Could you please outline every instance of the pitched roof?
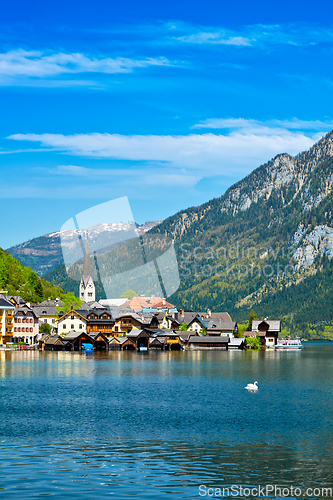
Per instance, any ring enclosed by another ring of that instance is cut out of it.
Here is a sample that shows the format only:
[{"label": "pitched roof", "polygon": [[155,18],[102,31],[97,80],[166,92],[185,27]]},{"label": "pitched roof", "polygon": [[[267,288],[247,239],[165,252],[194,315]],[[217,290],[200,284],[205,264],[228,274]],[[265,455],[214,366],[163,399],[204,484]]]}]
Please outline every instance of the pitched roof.
[{"label": "pitched roof", "polygon": [[175,307],[175,306],[168,302],[164,300],[163,300],[159,302],[155,304],[154,303],[154,308],[159,308],[174,309]]},{"label": "pitched roof", "polygon": [[71,315],[75,315],[80,317],[83,321],[87,321],[87,318],[86,318],[81,314],[77,311],[72,309],[72,310],[69,311],[62,316],[60,317],[58,321],[60,321],[67,317],[67,316]]},{"label": "pitched roof", "polygon": [[128,337],[125,337],[119,336],[118,339],[121,344],[123,344],[128,341],[132,343],[134,345],[135,345],[135,341],[132,339]]},{"label": "pitched roof", "polygon": [[63,339],[59,336],[49,336],[44,342],[45,345],[53,345],[59,342],[63,344],[64,344]]},{"label": "pitched roof", "polygon": [[94,339],[89,335],[84,332],[79,332],[72,330],[70,332],[63,337],[63,339],[67,341],[71,341],[74,340],[82,335],[83,335],[89,339],[93,342]]},{"label": "pitched roof", "polygon": [[196,316],[198,314],[194,312],[185,312],[183,313],[185,314],[178,316],[178,320],[182,322],[183,323],[189,324]]},{"label": "pitched roof", "polygon": [[207,336],[191,336],[189,339],[189,343],[203,344],[206,343],[218,343],[222,344],[229,343],[229,337],[221,337],[211,336],[205,335]]},{"label": "pitched roof", "polygon": [[0,308],[3,309],[13,309],[15,308],[13,304],[9,301],[2,297],[0,297]]},{"label": "pitched roof", "polygon": [[228,331],[232,331],[234,330],[236,326],[236,322],[225,322],[218,318],[216,319],[210,320],[208,324],[207,330],[215,330]]},{"label": "pitched roof", "polygon": [[208,319],[208,320],[217,318],[221,318],[223,321],[227,322],[231,322],[232,320],[230,315],[226,312],[209,312],[211,313],[205,312],[199,312],[198,315],[204,319]]},{"label": "pitched roof", "polygon": [[210,321],[202,319],[198,314],[190,321],[191,322],[187,325],[189,326],[195,321],[201,324],[203,328],[207,328]]},{"label": "pitched roof", "polygon": [[264,322],[268,324],[269,326],[269,330],[267,331],[280,331],[281,329],[281,321],[279,320],[253,320],[252,323],[252,329],[255,331],[259,330],[258,329],[260,324]]}]

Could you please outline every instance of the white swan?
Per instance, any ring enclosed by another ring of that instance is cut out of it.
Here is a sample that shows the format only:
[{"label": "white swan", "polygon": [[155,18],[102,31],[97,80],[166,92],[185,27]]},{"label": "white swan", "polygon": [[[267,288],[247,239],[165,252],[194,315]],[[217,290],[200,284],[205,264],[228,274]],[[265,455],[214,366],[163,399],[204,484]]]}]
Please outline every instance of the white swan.
[{"label": "white swan", "polygon": [[258,383],[256,380],[253,384],[250,383],[244,388],[248,390],[252,390],[254,391],[258,390]]}]

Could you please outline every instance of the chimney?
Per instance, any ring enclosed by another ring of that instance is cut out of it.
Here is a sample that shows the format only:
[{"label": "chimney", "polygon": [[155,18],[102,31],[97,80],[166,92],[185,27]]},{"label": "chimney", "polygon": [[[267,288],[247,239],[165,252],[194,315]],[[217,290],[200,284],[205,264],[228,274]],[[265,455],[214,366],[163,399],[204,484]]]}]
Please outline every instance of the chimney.
[{"label": "chimney", "polygon": [[167,303],[166,302],[165,298],[162,298],[162,304],[163,306]]},{"label": "chimney", "polygon": [[207,313],[210,318],[211,316],[211,310],[209,309],[207,309]]}]

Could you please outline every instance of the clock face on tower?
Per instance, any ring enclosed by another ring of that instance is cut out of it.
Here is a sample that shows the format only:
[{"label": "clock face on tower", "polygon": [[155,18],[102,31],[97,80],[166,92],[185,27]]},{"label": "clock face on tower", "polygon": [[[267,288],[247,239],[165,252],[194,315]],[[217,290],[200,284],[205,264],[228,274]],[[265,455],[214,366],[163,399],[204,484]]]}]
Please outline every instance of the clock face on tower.
[{"label": "clock face on tower", "polygon": [[92,283],[88,283],[87,288],[92,289],[93,288],[93,284]]}]

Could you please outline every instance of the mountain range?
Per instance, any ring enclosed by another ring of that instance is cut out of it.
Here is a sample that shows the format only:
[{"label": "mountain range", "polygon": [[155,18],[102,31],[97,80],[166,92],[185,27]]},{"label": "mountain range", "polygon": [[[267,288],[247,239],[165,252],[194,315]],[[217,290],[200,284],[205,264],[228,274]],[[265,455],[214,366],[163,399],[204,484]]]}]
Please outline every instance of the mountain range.
[{"label": "mountain range", "polygon": [[[43,235],[7,249],[8,252],[26,266],[28,266],[41,277],[49,271],[64,263],[63,257],[62,244],[66,250],[72,245],[73,240],[70,234],[67,239],[65,230],[50,233]],[[118,223],[102,223],[95,226],[88,228],[90,245],[92,249],[100,242],[104,234],[113,233],[125,232],[126,228],[126,224]],[[138,236],[143,234],[162,221],[150,221],[140,225],[135,223],[135,231]],[[86,233],[85,230],[77,230],[76,234],[84,238]]]},{"label": "mountain range", "polygon": [[[213,199],[202,205],[184,210],[149,228],[148,235],[168,236],[174,241],[180,272],[180,287],[168,300],[177,306],[199,310],[206,308],[214,310],[227,310],[238,322],[247,319],[251,308],[261,317],[283,319],[288,328],[308,332],[315,326],[318,331],[326,331],[333,322],[333,259],[333,131],[324,137],[309,150],[301,153],[294,157],[284,153],[278,155],[229,188],[221,197]],[[59,255],[56,238],[53,233],[8,250],[17,258],[42,273],[44,269],[52,269],[45,275],[49,281],[60,285],[67,291],[76,291],[77,283],[67,281],[65,266],[56,266]]]}]

